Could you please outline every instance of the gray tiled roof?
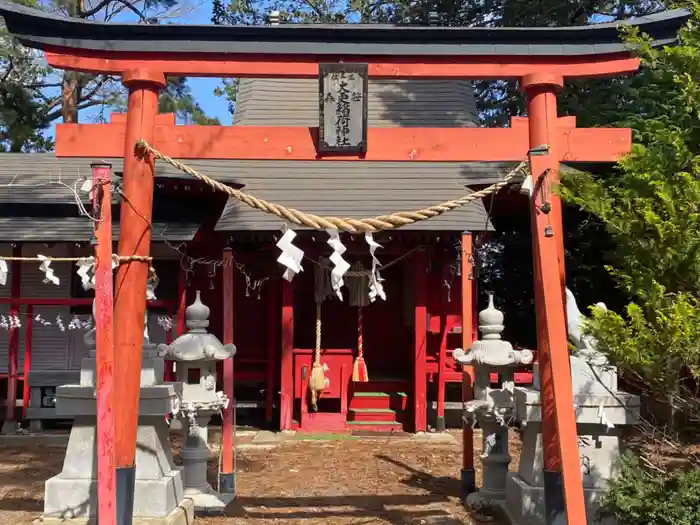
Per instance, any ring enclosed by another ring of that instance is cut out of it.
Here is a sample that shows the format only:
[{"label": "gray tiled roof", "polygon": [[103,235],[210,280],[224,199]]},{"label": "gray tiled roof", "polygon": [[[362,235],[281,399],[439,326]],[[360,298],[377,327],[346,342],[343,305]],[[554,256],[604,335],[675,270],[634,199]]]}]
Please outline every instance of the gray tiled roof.
[{"label": "gray tiled roof", "polygon": [[[314,214],[358,218],[371,217],[397,211],[411,211],[460,197],[469,192],[468,186],[488,184],[498,181],[514,163],[457,163],[246,161],[236,163],[235,172],[246,191],[260,198]],[[368,127],[474,127],[477,121],[476,108],[471,82],[462,80],[369,80]],[[314,79],[241,79],[234,124],[261,126],[318,126],[318,81]],[[479,231],[490,227],[483,204],[479,201],[437,218],[404,228],[422,230]],[[278,230],[283,222],[275,216],[264,214],[230,199],[217,225],[217,230]]]},{"label": "gray tiled roof", "polygon": [[[52,153],[0,153],[0,203],[28,203],[65,204],[74,202],[73,188],[77,182],[91,177],[91,162],[109,162],[112,166],[112,170],[116,178],[123,170],[123,159],[119,158],[108,159],[55,157]],[[188,165],[215,177],[238,185],[229,166],[225,163],[208,161],[187,161]],[[163,162],[156,162],[156,178],[192,180],[189,176]],[[87,194],[82,194],[83,199],[87,199]]]},{"label": "gray tiled roof", "polygon": [[[14,216],[10,217],[0,217],[0,242],[86,242],[90,240],[92,233],[92,224],[86,217],[60,217],[56,218]],[[166,223],[155,221],[152,224],[154,242],[161,241],[191,241],[200,227],[199,223]],[[115,223],[113,227],[113,238],[118,240],[119,230],[119,224]]]}]

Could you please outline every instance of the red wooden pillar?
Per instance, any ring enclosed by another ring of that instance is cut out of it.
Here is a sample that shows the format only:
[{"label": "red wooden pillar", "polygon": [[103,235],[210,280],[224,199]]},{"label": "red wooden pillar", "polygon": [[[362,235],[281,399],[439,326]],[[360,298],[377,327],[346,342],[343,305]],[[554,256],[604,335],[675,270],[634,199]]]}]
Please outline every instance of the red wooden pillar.
[{"label": "red wooden pillar", "polygon": [[183,268],[181,267],[178,274],[177,302],[176,311],[176,319],[175,324],[176,336],[184,335],[186,328],[186,310],[187,306],[186,287],[186,274]]},{"label": "red wooden pillar", "polygon": [[276,367],[275,360],[275,351],[277,343],[277,338],[278,330],[275,322],[278,312],[278,295],[279,289],[277,285],[278,279],[270,279],[268,287],[269,291],[268,302],[268,322],[270,326],[267,332],[267,352],[266,375],[265,406],[266,422],[271,425],[273,417],[274,390],[275,382],[274,376]]},{"label": "red wooden pillar", "polygon": [[[114,324],[117,328],[114,334],[115,355],[120,357],[115,363],[116,381],[120,387],[120,402],[115,405],[116,431],[115,451],[116,455],[117,523],[123,525],[132,524],[135,478],[135,462],[144,321],[146,305],[146,285],[149,269],[149,261],[130,261],[121,263],[117,270],[114,307]],[[142,69],[124,72],[123,81],[129,91],[124,158],[123,190],[124,196],[121,208],[120,234],[118,252],[120,256],[149,256],[154,178],[154,160],[151,155],[137,156],[135,149],[136,142],[141,139],[153,143],[155,119],[158,109],[158,92],[166,84],[163,73]]]},{"label": "red wooden pillar", "polygon": [[[475,277],[472,264],[473,250],[472,233],[464,232],[461,237],[461,308],[462,330],[462,346],[465,350],[471,346],[477,337],[473,326],[474,320],[473,314],[476,310],[473,281]],[[474,463],[474,442],[472,425],[462,419],[462,437],[463,457],[461,473],[462,491],[463,500],[476,489]],[[473,400],[473,392],[474,370],[472,366],[463,366],[462,397],[463,403]]]},{"label": "red wooden pillar", "polygon": [[[540,154],[531,153],[530,164],[534,187],[531,210],[540,379],[541,389],[546,525],[565,521],[570,525],[586,525],[586,519],[572,391],[564,304],[563,231],[560,200],[552,190],[559,180],[559,159],[556,142],[557,120],[556,90],[564,85],[562,76],[546,74],[533,74],[522,77],[521,86],[527,96],[529,123],[530,147],[536,149],[548,144],[549,150]],[[545,201],[551,205],[551,211],[546,212]]]},{"label": "red wooden pillar", "polygon": [[[235,494],[236,490],[234,455],[233,451],[234,447],[233,439],[235,402],[234,387],[234,357],[225,360],[223,364],[223,391],[229,400],[229,404],[223,414],[222,429],[222,440],[221,471],[219,475],[219,492],[229,494]],[[228,247],[223,250],[223,344],[233,344],[234,334],[234,270],[232,249]]]},{"label": "red wooden pillar", "polygon": [[31,371],[32,347],[32,333],[33,309],[33,305],[28,305],[27,308],[25,324],[25,345],[23,365],[23,386],[22,419],[25,419],[29,403],[30,391],[28,379]]},{"label": "red wooden pillar", "polygon": [[280,431],[292,430],[293,397],[294,389],[293,364],[294,326],[293,293],[292,283],[282,279],[282,301],[281,324],[281,378],[280,401]]},{"label": "red wooden pillar", "polygon": [[[8,338],[8,371],[5,421],[1,433],[14,434],[16,430],[16,403],[18,384],[19,335],[19,328],[12,326],[9,331]],[[10,266],[11,292],[11,299],[18,299],[21,295],[21,261],[17,260],[12,260]],[[19,315],[20,307],[12,303],[9,314],[12,317]],[[21,257],[21,245],[18,244],[13,247],[13,258]]]},{"label": "red wooden pillar", "polygon": [[[446,380],[445,374],[446,370],[447,350],[447,341],[449,332],[454,325],[448,324],[448,317],[451,313],[449,309],[448,294],[441,288],[440,301],[440,342],[438,358],[437,389],[436,414],[436,430],[440,432],[445,431],[445,402]],[[447,280],[449,283],[449,267],[443,260],[441,282]]]},{"label": "red wooden pillar", "polygon": [[115,410],[114,401],[115,379],[115,361],[113,317],[112,228],[110,187],[111,169],[110,164],[92,164],[93,193],[93,206],[101,220],[96,224],[95,235],[96,240],[95,253],[96,264],[95,275],[95,300],[94,311],[96,327],[96,372],[97,448],[97,472],[98,522],[102,525],[115,525],[117,517],[115,482]]},{"label": "red wooden pillar", "polygon": [[421,251],[416,253],[413,259],[414,285],[414,383],[413,393],[414,411],[414,432],[425,432],[427,422],[426,403],[427,399],[426,368],[427,322],[427,254]]}]

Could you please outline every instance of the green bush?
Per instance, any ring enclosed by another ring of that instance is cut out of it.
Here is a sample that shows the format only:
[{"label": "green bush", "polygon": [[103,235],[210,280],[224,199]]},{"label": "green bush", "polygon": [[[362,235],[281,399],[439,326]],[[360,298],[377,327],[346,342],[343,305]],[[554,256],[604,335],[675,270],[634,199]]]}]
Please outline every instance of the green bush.
[{"label": "green bush", "polygon": [[653,472],[643,467],[635,457],[628,455],[621,460],[621,474],[618,479],[612,481],[603,499],[604,509],[599,517],[614,516],[620,525],[700,525],[700,469],[679,470],[668,473]]}]

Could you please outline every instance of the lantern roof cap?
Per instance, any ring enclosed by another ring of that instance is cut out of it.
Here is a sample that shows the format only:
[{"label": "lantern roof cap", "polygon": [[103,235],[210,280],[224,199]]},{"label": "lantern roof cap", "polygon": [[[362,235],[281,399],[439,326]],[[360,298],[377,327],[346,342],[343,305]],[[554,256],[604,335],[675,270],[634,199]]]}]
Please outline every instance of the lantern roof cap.
[{"label": "lantern roof cap", "polygon": [[186,324],[188,332],[180,336],[170,344],[159,344],[158,348],[160,355],[176,361],[221,361],[234,357],[237,348],[232,343],[223,345],[216,336],[208,332],[210,310],[201,300],[201,292],[197,290],[195,300],[186,310]]}]

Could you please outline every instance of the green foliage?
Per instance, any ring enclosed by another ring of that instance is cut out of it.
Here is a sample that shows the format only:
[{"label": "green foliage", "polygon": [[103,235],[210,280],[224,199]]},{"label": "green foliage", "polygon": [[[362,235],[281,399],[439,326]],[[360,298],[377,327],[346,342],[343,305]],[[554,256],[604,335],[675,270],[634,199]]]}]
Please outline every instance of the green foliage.
[{"label": "green foliage", "polygon": [[615,250],[608,253],[609,270],[620,285],[635,300],[621,316],[613,312],[595,317],[590,328],[600,342],[600,349],[610,355],[612,361],[626,372],[635,374],[656,394],[662,395],[675,387],[681,367],[700,380],[700,335],[696,327],[700,325],[700,184],[700,88],[698,84],[700,68],[700,35],[696,23],[700,14],[700,3],[693,1],[690,5],[694,13],[693,21],[680,33],[680,45],[654,50],[644,35],[630,30],[626,36],[629,44],[637,48],[644,65],[638,89],[630,94],[641,99],[645,112],[624,114],[621,121],[634,127],[635,144],[632,153],[623,159],[614,174],[602,177],[579,173],[564,178],[561,190],[564,200],[598,216],[615,244]]},{"label": "green foliage", "polygon": [[[700,34],[696,21],[700,20],[700,2],[693,0],[688,5],[693,13],[692,21],[681,31],[679,45],[654,50],[646,37],[633,30],[626,32],[626,42],[635,48],[642,60],[642,71],[633,81],[617,113],[617,123],[633,127],[635,145],[613,173],[600,176],[579,172],[566,176],[559,190],[566,201],[597,217],[615,246],[603,254],[607,270],[632,301],[620,311],[595,312],[586,329],[598,340],[598,349],[644,392],[683,411],[692,419],[698,418],[696,393],[682,389],[684,375],[689,374],[697,385],[700,380],[700,189]],[[604,502],[604,512],[615,516],[621,525],[692,525],[700,523],[700,470],[668,469],[663,454],[643,464],[631,458],[623,458],[621,476],[611,483]],[[674,440],[662,433],[665,446]],[[694,463],[686,452],[685,462]],[[645,437],[654,442],[653,432]]]},{"label": "green foliage", "polygon": [[602,502],[604,509],[601,516],[612,516],[616,518],[619,525],[697,525],[700,521],[700,469],[678,470],[669,474],[649,471],[643,468],[636,458],[626,455],[621,462],[621,475],[611,482]]}]

